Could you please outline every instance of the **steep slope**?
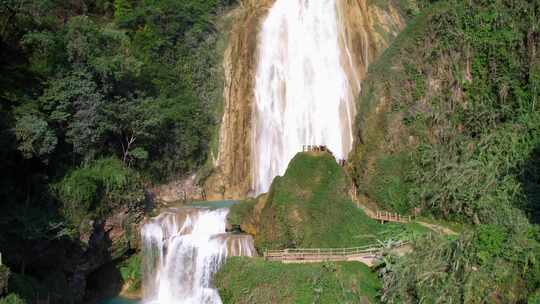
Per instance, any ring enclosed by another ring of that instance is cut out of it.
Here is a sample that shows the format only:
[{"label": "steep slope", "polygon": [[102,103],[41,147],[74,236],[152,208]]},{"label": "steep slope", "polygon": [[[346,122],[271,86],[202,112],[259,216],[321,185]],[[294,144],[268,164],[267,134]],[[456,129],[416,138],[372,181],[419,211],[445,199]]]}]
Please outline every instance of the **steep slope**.
[{"label": "steep slope", "polygon": [[356,208],[350,199],[349,194],[350,181],[342,168],[338,166],[334,157],[325,152],[311,152],[307,153],[299,153],[291,162],[284,176],[275,178],[268,194],[232,207],[230,220],[231,224],[240,224],[242,229],[254,235],[257,249],[262,250],[268,248],[273,249],[299,247],[305,248],[330,247],[350,247],[374,243],[378,232],[382,229],[376,222],[368,218],[360,209]]},{"label": "steep slope", "polygon": [[540,118],[538,104],[540,93],[540,1],[467,1],[452,0],[438,2],[417,16],[396,39],[392,46],[371,66],[359,100],[356,146],[352,158],[352,174],[365,203],[374,202],[387,208],[403,211],[412,210],[474,225],[457,238],[428,238],[419,240],[415,245],[414,254],[395,260],[389,259],[384,272],[383,301],[390,303],[416,303],[421,299],[427,303],[522,303],[539,288],[539,268],[535,263],[539,250],[537,226],[529,223],[538,221]]}]

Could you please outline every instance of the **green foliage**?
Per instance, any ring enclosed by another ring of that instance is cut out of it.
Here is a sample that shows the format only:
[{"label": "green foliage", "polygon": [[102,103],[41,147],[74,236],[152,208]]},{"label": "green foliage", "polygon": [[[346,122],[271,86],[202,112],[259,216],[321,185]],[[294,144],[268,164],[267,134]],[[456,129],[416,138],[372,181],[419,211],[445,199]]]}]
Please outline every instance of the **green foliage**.
[{"label": "green foliage", "polygon": [[26,115],[18,118],[15,128],[15,133],[19,143],[18,148],[25,158],[39,157],[38,158],[44,157],[53,152],[57,144],[57,139],[53,131],[48,126],[47,122],[33,115]]},{"label": "green foliage", "polygon": [[[376,243],[384,231],[393,225],[384,227],[367,217],[362,210],[356,207],[350,199],[349,193],[350,181],[341,167],[337,165],[336,161],[330,154],[324,153],[313,155],[309,153],[299,153],[293,158],[284,176],[274,179],[267,197],[264,207],[260,213],[260,221],[257,234],[255,236],[256,247],[261,250],[267,249],[303,247],[303,248],[350,247]],[[233,207],[232,218],[242,218],[256,216],[256,208],[252,207],[255,202],[246,202]]]},{"label": "green foliage", "polygon": [[475,242],[476,246],[477,256],[479,260],[479,264],[485,263],[489,261],[489,259],[496,257],[501,257],[503,253],[507,252],[503,246],[508,236],[504,229],[495,225],[482,225],[477,228],[477,233]]},{"label": "green foliage", "polygon": [[[502,1],[487,4],[480,1],[467,2],[455,0],[441,2],[425,11],[413,21],[384,55],[372,66],[361,99],[361,108],[367,110],[360,114],[358,122],[364,144],[357,148],[356,175],[359,184],[372,182],[366,176],[381,176],[386,180],[394,178],[395,173],[377,169],[368,172],[370,163],[377,162],[389,149],[377,142],[386,139],[391,141],[392,153],[402,153],[416,148],[410,172],[411,187],[408,200],[411,206],[426,208],[440,216],[466,219],[472,222],[492,223],[506,217],[501,215],[512,207],[527,205],[520,178],[522,168],[540,142],[538,129],[540,113],[535,106],[536,71],[529,66],[537,66],[538,58],[530,57],[528,49],[540,43],[530,37],[537,27],[538,3]],[[378,105],[387,109],[376,114],[372,111]],[[381,201],[381,196],[366,193],[371,197]],[[408,143],[396,138],[410,137]],[[377,104],[382,99],[389,100],[384,105]]]},{"label": "green foliage", "polygon": [[495,226],[482,226],[473,233],[466,233],[456,238],[449,239],[434,237],[420,238],[414,244],[414,254],[409,254],[405,258],[387,257],[385,266],[382,271],[384,282],[383,301],[390,303],[416,303],[421,299],[427,303],[437,303],[441,301],[457,303],[491,303],[497,299],[505,303],[514,303],[523,301],[527,298],[526,283],[535,286],[534,281],[527,281],[530,274],[538,271],[538,267],[531,256],[531,252],[537,252],[540,246],[536,241],[528,240],[526,236],[505,234],[501,229]]},{"label": "green foliage", "polygon": [[257,203],[257,199],[249,199],[233,205],[229,208],[230,210],[228,215],[227,220],[229,224],[234,226],[241,225],[243,221],[251,217],[255,212],[254,208]]},{"label": "green foliage", "polygon": [[[222,96],[221,60],[224,49],[225,33],[218,28],[223,9],[234,2],[229,0],[147,1],[121,0],[74,1],[38,0],[18,1],[6,0],[0,2],[0,157],[0,170],[3,174],[0,180],[0,244],[20,244],[20,247],[2,246],[9,262],[24,266],[26,272],[42,279],[52,273],[71,277],[73,265],[64,262],[45,270],[40,263],[35,263],[35,251],[52,246],[50,242],[60,242],[68,251],[81,246],[76,237],[86,219],[99,219],[116,207],[128,205],[129,212],[143,198],[142,185],[160,182],[195,170],[206,161],[210,138],[219,121],[218,111]],[[130,242],[131,235],[110,250],[114,259],[124,252],[122,246]],[[81,302],[70,298],[81,292],[58,288],[64,301]],[[27,299],[37,300],[34,294]],[[25,293],[17,293],[26,299]]]},{"label": "green foliage", "polygon": [[366,266],[360,263],[352,262],[304,264],[285,264],[278,262],[269,262],[256,258],[230,258],[215,276],[215,283],[218,288],[222,299],[224,303],[286,303],[377,303],[376,298],[380,285],[375,274]]},{"label": "green foliage", "polygon": [[0,298],[0,304],[23,304],[27,303],[16,294],[12,293],[3,298]]},{"label": "green foliage", "polygon": [[[388,201],[405,201],[404,208],[417,207],[436,217],[475,225],[473,232],[466,232],[457,239],[427,239],[418,241],[412,254],[403,259],[389,260],[383,272],[384,286],[383,301],[394,303],[522,303],[538,289],[538,249],[536,227],[531,226],[526,217],[537,223],[537,202],[539,181],[538,150],[540,143],[540,110],[538,106],[538,63],[540,1],[471,1],[447,0],[428,6],[412,20],[387,51],[371,66],[361,94],[357,124],[360,142],[353,155],[354,177],[362,194],[386,207],[401,209]],[[388,168],[391,160],[412,152],[411,157],[405,162],[405,176]],[[390,198],[385,192],[406,194]],[[430,1],[417,1],[421,6]]]},{"label": "green foliage", "polygon": [[537,292],[532,295],[530,295],[527,301],[527,304],[540,304],[540,293],[538,292]]},{"label": "green foliage", "polygon": [[99,160],[87,166],[74,170],[64,177],[54,188],[63,204],[63,214],[76,225],[89,215],[100,215],[121,204],[127,204],[135,202],[142,199],[142,193],[136,173],[124,167],[119,160],[112,158],[108,158]]},{"label": "green foliage", "polygon": [[126,260],[119,265],[120,269],[120,273],[124,282],[129,282],[129,291],[132,292],[140,289],[142,282],[142,257],[140,253],[131,256]]},{"label": "green foliage", "polygon": [[403,153],[380,157],[375,164],[375,173],[367,184],[362,184],[359,186],[365,190],[369,196],[378,202],[383,208],[397,211],[401,213],[405,213],[410,209],[409,194],[410,187],[412,186],[409,176],[411,172],[412,162],[410,153]]},{"label": "green foliage", "polygon": [[13,273],[10,278],[9,283],[9,289],[10,293],[15,294],[22,299],[27,302],[31,302],[37,299],[43,299],[43,296],[47,294],[47,288],[38,281],[30,276],[21,274]]}]

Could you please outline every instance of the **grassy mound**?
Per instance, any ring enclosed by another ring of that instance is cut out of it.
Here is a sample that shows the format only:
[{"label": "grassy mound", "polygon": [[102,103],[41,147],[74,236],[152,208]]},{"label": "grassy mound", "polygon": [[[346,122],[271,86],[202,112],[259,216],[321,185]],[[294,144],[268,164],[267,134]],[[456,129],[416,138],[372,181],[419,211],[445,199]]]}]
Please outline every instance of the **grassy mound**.
[{"label": "grassy mound", "polygon": [[375,274],[370,272],[368,267],[360,263],[352,262],[318,264],[283,264],[279,262],[266,262],[262,259],[230,258],[216,275],[215,282],[224,303],[234,303],[238,304],[245,303],[279,303],[283,304],[292,303],[376,303],[376,296],[380,285]]},{"label": "grassy mound", "polygon": [[292,160],[284,176],[275,178],[268,194],[258,199],[242,203],[232,208],[230,219],[235,223],[253,227],[246,230],[255,235],[255,240],[257,249],[271,248],[316,247],[342,247],[357,246],[374,243],[381,230],[389,227],[382,227],[368,217],[350,201],[348,192],[351,183],[342,168],[338,166],[335,159],[329,153],[299,153]]}]

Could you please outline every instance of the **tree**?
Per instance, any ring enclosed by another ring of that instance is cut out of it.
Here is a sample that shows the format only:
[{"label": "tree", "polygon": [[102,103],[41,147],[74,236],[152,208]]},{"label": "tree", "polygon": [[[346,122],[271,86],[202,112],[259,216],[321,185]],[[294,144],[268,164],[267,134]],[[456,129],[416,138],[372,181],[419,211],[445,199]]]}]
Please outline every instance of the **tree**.
[{"label": "tree", "polygon": [[40,100],[44,109],[49,115],[49,120],[54,123],[65,132],[66,140],[73,144],[73,148],[75,152],[87,158],[92,158],[95,153],[102,149],[102,144],[105,140],[104,136],[107,129],[110,128],[110,122],[106,121],[103,109],[105,102],[103,94],[89,73],[83,70],[77,70],[63,77],[52,80],[48,83],[48,86]]},{"label": "tree", "polygon": [[15,132],[18,142],[18,149],[23,155],[26,158],[38,157],[46,160],[47,156],[53,152],[58,142],[58,140],[54,133],[49,127],[46,121],[34,115],[30,114],[18,118],[15,127]]},{"label": "tree", "polygon": [[158,108],[158,104],[154,98],[134,97],[119,100],[111,106],[110,114],[117,123],[113,129],[115,135],[120,143],[122,151],[122,160],[124,164],[128,164],[133,161],[139,159],[148,159],[148,150],[143,146],[136,146],[139,142],[142,143],[151,141],[155,139],[157,131],[161,126],[163,121],[163,117]]}]

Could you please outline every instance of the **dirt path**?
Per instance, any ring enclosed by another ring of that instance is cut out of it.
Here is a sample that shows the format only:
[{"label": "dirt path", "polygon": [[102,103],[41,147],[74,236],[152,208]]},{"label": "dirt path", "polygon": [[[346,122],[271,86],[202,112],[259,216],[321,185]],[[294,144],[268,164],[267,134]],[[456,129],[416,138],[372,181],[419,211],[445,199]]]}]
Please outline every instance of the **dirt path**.
[{"label": "dirt path", "polygon": [[421,221],[417,221],[415,222],[429,229],[441,234],[446,235],[458,235],[458,233],[446,227]]}]

